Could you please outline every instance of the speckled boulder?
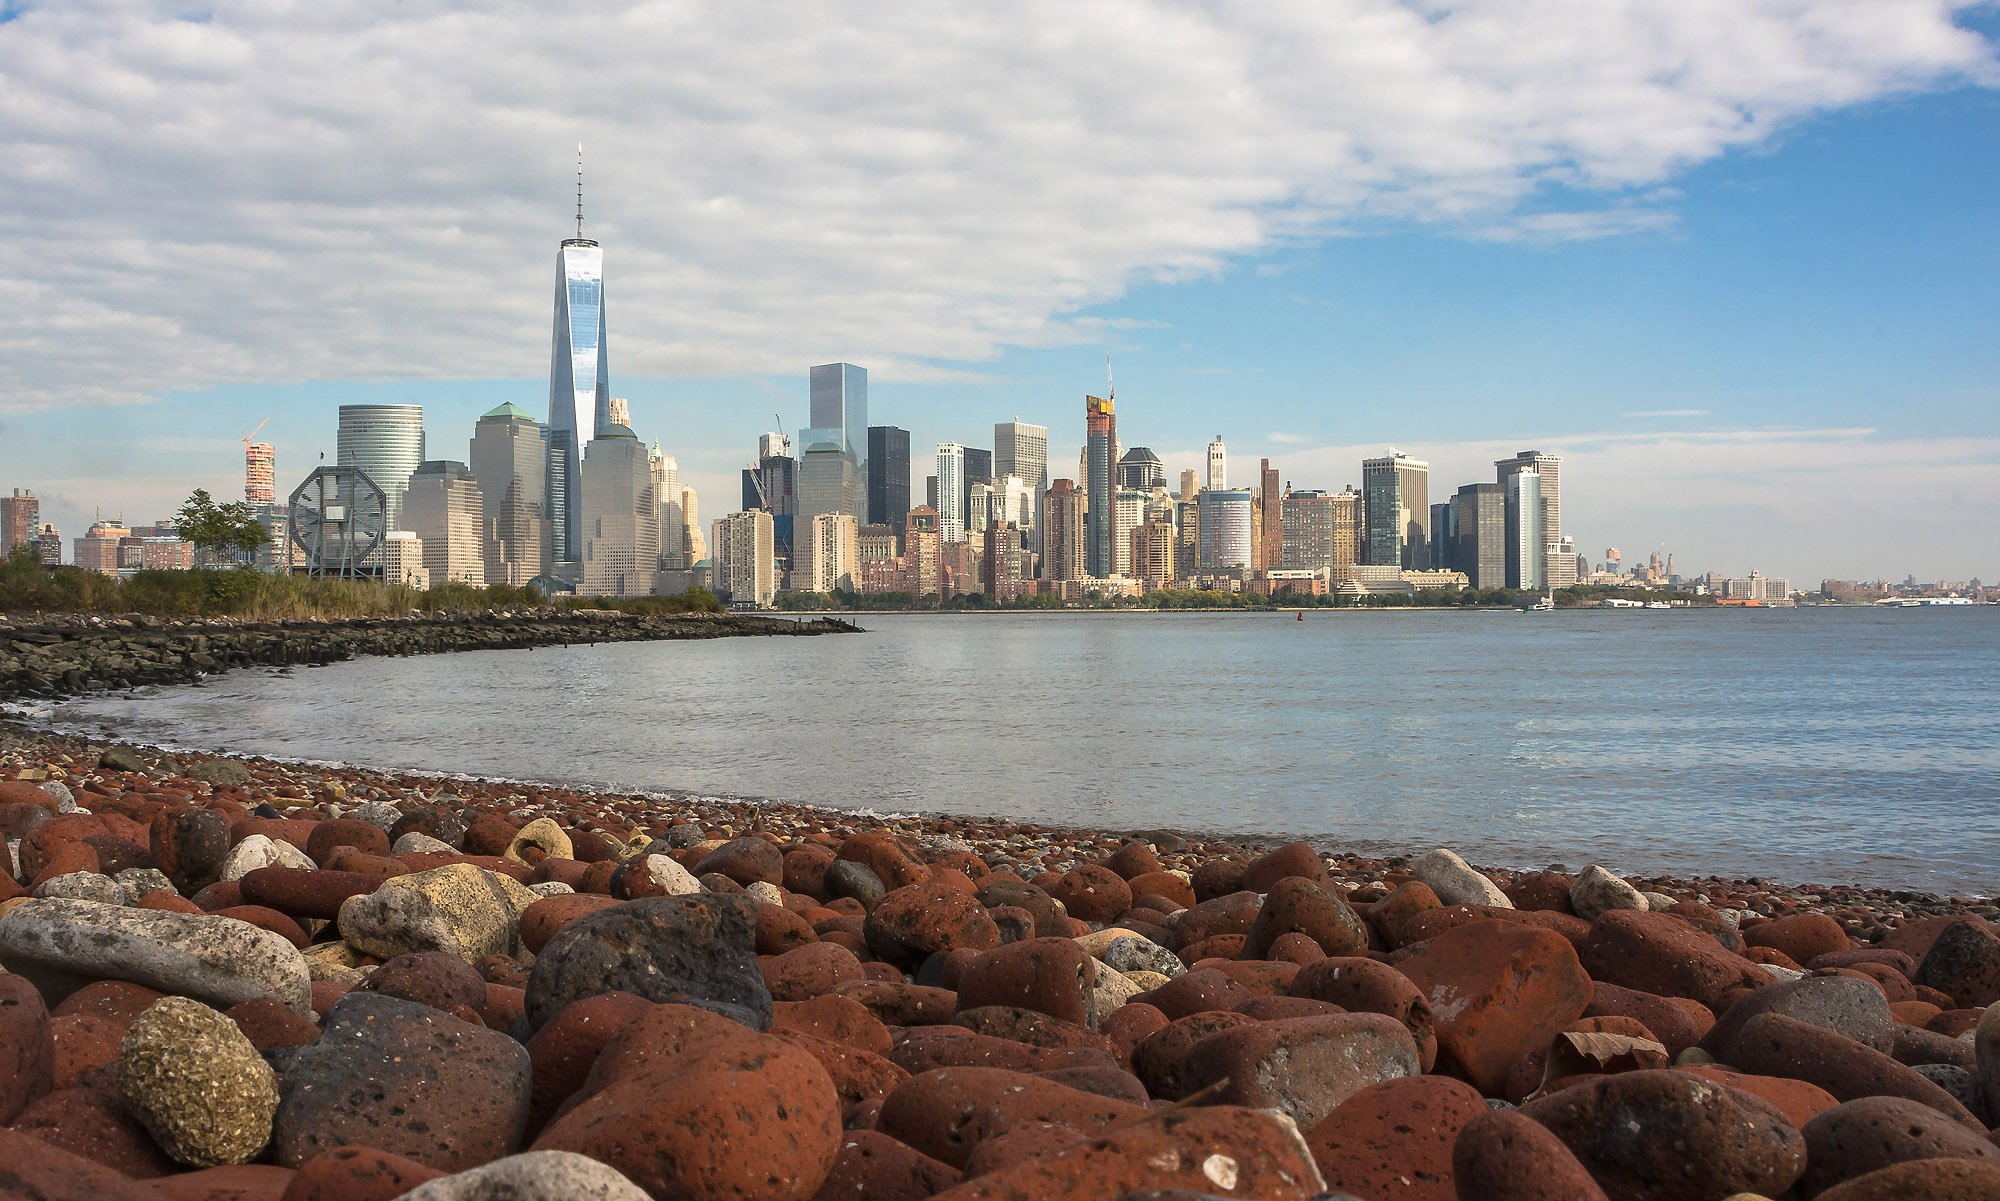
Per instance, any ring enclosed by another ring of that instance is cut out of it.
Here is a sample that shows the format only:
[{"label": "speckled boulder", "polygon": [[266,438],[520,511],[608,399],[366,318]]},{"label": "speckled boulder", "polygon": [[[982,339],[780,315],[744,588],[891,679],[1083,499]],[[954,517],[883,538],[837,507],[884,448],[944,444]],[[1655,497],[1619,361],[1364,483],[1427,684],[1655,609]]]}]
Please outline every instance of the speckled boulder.
[{"label": "speckled boulder", "polygon": [[230,851],[229,824],[221,814],[205,809],[185,808],[161,812],[153,818],[149,830],[152,865],[165,873],[179,891],[189,895],[218,879],[225,859]]},{"label": "speckled boulder", "polygon": [[386,879],[373,892],[348,899],[339,907],[338,928],[342,938],[357,950],[384,958],[420,951],[447,951],[472,964],[494,954],[511,955],[520,952],[519,916],[541,898],[510,877],[466,864],[458,864]]},{"label": "speckled boulder", "polygon": [[1444,906],[1471,905],[1498,908],[1513,908],[1513,903],[1496,884],[1473,868],[1461,857],[1450,849],[1440,848],[1419,857],[1411,863],[1410,870],[1418,881],[1428,886]]},{"label": "speckled boulder", "polygon": [[1448,1056],[1485,1095],[1499,1095],[1515,1062],[1545,1048],[1555,1035],[1582,1016],[1591,999],[1591,983],[1569,942],[1553,932],[1523,925],[1486,921],[1456,928],[1432,940],[1397,966],[1427,999],[1435,1022],[1441,1055]]},{"label": "speckled boulder", "polygon": [[1672,915],[1615,909],[1596,919],[1578,952],[1591,979],[1662,996],[1691,998],[1714,1010],[1733,989],[1762,987],[1772,978],[1745,959],[1725,949],[1698,928]]},{"label": "speckled boulder", "polygon": [[558,1151],[535,1151],[505,1158],[478,1168],[432,1180],[403,1195],[400,1201],[648,1201],[648,1194],[613,1167],[584,1156]]},{"label": "speckled boulder", "polygon": [[1776,1013],[1829,1030],[1885,1054],[1894,1049],[1898,1025],[1881,990],[1867,981],[1845,976],[1809,976],[1766,986],[1732,1004],[1700,1044],[1721,1062],[1734,1062],[1735,1043],[1744,1026],[1761,1013]]},{"label": "speckled boulder", "polygon": [[2000,1146],[1916,1102],[1896,1097],[1869,1097],[1847,1102],[1814,1118],[1802,1128],[1808,1152],[1807,1171],[1801,1183],[1804,1194],[1813,1197],[1833,1186],[1898,1163],[1928,1159],[1968,1159],[2000,1164]]},{"label": "speckled boulder", "polygon": [[2000,930],[1991,922],[1970,918],[1949,924],[1938,936],[1919,966],[1914,982],[1947,994],[1959,1008],[1981,1008],[2000,1000]]},{"label": "speckled boulder", "polygon": [[54,1086],[56,1051],[50,1016],[40,994],[27,979],[13,975],[0,973],[0,1127],[11,1122],[29,1104],[50,1092]]},{"label": "speckled boulder", "polygon": [[1039,1077],[993,1068],[944,1068],[915,1075],[892,1090],[882,1104],[878,1128],[920,1152],[956,1168],[964,1167],[972,1151],[981,1141],[1027,1122],[1053,1122],[1090,1135],[1115,1122],[1141,1116],[1146,1110],[1133,1104],[1097,1096]]},{"label": "speckled boulder", "polygon": [[1417,1075],[1421,1070],[1415,1044],[1401,1023],[1380,1014],[1343,1014],[1259,1022],[1214,1033],[1191,1047],[1183,1064],[1183,1087],[1189,1094],[1216,1085],[1215,1103],[1278,1109],[1304,1129],[1310,1129],[1358,1091],[1382,1081]]},{"label": "speckled boulder", "polygon": [[448,1012],[459,1006],[478,1012],[486,1002],[486,984],[479,974],[459,956],[439,951],[400,955],[373,969],[356,990],[387,996],[397,997]]},{"label": "speckled boulder", "polygon": [[1080,1026],[1092,1025],[1097,1015],[1091,1002],[1097,973],[1095,962],[1076,941],[1062,938],[1036,938],[980,952],[962,969],[957,988],[959,1010],[996,1005],[1028,1008]]},{"label": "speckled boulder", "polygon": [[887,893],[869,913],[863,931],[868,947],[884,962],[912,968],[934,953],[959,949],[986,950],[999,946],[998,928],[976,898],[944,881],[927,881]]},{"label": "speckled boulder", "polygon": [[269,1141],[278,1098],[276,1074],[234,1022],[209,1007],[185,998],[169,997],[158,1002],[135,1021],[122,1041],[117,1067],[118,1090],[132,1113],[174,1160],[197,1167],[248,1163]]},{"label": "speckled boulder", "polygon": [[1985,1129],[1956,1099],[1906,1065],[1834,1032],[1780,1014],[1764,1012],[1745,1025],[1737,1037],[1731,1066],[1751,1073],[1787,1077],[1812,1082],[1844,1102],[1868,1096],[1898,1096],[1917,1101],[1982,1134]]},{"label": "speckled boulder", "polygon": [[1755,1097],[1682,1072],[1658,1070],[1625,1073],[1567,1087],[1524,1105],[1519,1112],[1549,1128],[1612,1195],[1632,1201],[1682,1201],[1690,1197],[1725,1197],[1741,1191],[1781,1196],[1798,1180],[1805,1168],[1805,1141],[1776,1108]]},{"label": "speckled boulder", "polygon": [[573,859],[575,855],[572,839],[552,818],[540,818],[529,822],[514,834],[502,856],[512,861],[532,866],[546,859]]},{"label": "speckled boulder", "polygon": [[1484,1099],[1472,1086],[1446,1077],[1416,1076],[1373,1084],[1354,1094],[1308,1131],[1306,1141],[1329,1187],[1364,1197],[1391,1197],[1413,1201],[1455,1201],[1458,1195],[1454,1182],[1452,1155],[1461,1128],[1488,1112]]},{"label": "speckled boulder", "polygon": [[1411,979],[1395,968],[1371,959],[1356,957],[1330,957],[1302,966],[1288,987],[1288,995],[1326,1002],[1349,1012],[1379,1013],[1395,1018],[1405,1026],[1417,1046],[1423,1071],[1430,1072],[1435,1063],[1438,1048],[1434,1017],[1430,1004]]},{"label": "speckled boulder", "polygon": [[1288,876],[1273,883],[1246,937],[1242,957],[1246,959],[1267,959],[1273,943],[1283,934],[1298,933],[1310,938],[1326,956],[1351,956],[1365,953],[1369,943],[1367,927],[1342,898],[1334,895],[1315,881],[1297,876]]},{"label": "speckled boulder", "polygon": [[960,1173],[952,1167],[927,1156],[876,1130],[849,1130],[841,1140],[836,1161],[815,1197],[815,1201],[922,1201],[960,1182]]},{"label": "speckled boulder", "polygon": [[754,949],[756,903],[746,897],[703,893],[697,896],[648,898],[587,915],[564,926],[537,956],[526,989],[527,1020],[537,1029],[569,1003],[602,992],[625,991],[656,1001],[684,1001],[711,1007],[757,1029],[769,1028],[773,1001],[760,973]]},{"label": "speckled boulder", "polygon": [[1133,894],[1127,881],[1109,868],[1096,864],[1083,864],[1066,873],[1048,889],[1049,895],[1064,905],[1070,915],[1088,922],[1110,922],[1132,907]]},{"label": "speckled boulder", "polygon": [[1603,1190],[1559,1138],[1540,1123],[1511,1109],[1478,1115],[1460,1131],[1451,1154],[1458,1201],[1607,1201]]},{"label": "speckled boulder", "polygon": [[508,1037],[400,998],[349,992],[328,1011],[322,1036],[313,1044],[281,1053],[281,1097],[273,1133],[272,1160],[292,1168],[333,1147],[359,1143],[408,1157],[443,1171],[460,1171],[512,1153],[521,1138],[529,1104],[530,1064],[526,1051]]},{"label": "speckled boulder", "polygon": [[0,917],[0,965],[34,982],[46,996],[63,997],[94,980],[125,980],[226,1008],[252,996],[273,995],[301,1014],[309,1008],[310,976],[300,951],[284,937],[229,918],[120,907],[84,901],[42,900],[24,903]]}]

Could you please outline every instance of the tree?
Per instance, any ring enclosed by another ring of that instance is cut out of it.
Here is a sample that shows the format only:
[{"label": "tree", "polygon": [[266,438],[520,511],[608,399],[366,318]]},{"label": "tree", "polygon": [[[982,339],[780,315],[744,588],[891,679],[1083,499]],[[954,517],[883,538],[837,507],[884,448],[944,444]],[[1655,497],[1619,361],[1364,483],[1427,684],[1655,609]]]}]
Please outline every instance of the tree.
[{"label": "tree", "polygon": [[176,515],[177,527],[182,538],[196,547],[217,555],[231,553],[238,557],[246,557],[255,553],[268,539],[269,535],[247,502],[234,502],[217,505],[205,489],[196,489]]}]

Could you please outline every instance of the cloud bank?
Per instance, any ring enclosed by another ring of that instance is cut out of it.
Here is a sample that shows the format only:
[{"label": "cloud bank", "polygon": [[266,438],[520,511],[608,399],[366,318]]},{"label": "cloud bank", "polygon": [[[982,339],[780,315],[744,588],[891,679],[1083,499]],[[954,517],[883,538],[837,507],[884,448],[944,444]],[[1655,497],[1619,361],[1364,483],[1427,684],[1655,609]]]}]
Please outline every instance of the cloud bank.
[{"label": "cloud bank", "polygon": [[533,377],[546,372],[553,244],[570,230],[571,148],[588,142],[588,232],[606,243],[614,379],[786,371],[835,357],[867,362],[882,379],[957,378],[1006,349],[1094,341],[1105,329],[1081,315],[1138,281],[1192,278],[1300,239],[1406,221],[1484,238],[1586,238],[1660,227],[1674,218],[1662,183],[1692,164],[1766,142],[1792,121],[1889,95],[1996,77],[1991,45],[1954,23],[1949,0],[1304,0],[1253,5],[1125,0],[954,6],[893,2],[785,6],[658,2],[565,6],[373,0],[307,6],[221,0],[198,14],[140,0],[61,0],[0,19],[0,395],[0,411],[132,402],[165,391],[249,381]]}]

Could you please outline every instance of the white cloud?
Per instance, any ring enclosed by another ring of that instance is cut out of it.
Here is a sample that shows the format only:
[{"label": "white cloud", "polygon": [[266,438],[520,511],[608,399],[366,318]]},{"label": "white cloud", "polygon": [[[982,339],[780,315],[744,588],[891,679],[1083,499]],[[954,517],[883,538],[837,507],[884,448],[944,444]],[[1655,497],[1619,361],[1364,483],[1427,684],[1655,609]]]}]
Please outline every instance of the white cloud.
[{"label": "white cloud", "polygon": [[1288,445],[1302,444],[1308,441],[1307,435],[1284,432],[1271,432],[1266,435],[1267,441],[1277,444]]},{"label": "white cloud", "polygon": [[1121,327],[1077,315],[1140,280],[1183,280],[1297,239],[1380,220],[1425,222],[1475,238],[1580,238],[1657,228],[1674,220],[1663,180],[1821,110],[1995,73],[1990,45],[1953,23],[1950,0],[1485,0],[1297,0],[1246,5],[1109,0],[949,6],[902,1],[790,6],[652,2],[579,6],[398,0],[303,6],[220,0],[197,21],[145,0],[61,0],[0,26],[0,411],[108,403],[219,383],[346,379],[534,377],[545,371],[552,244],[566,232],[571,146],[589,143],[589,231],[606,242],[614,378],[785,371],[838,356],[869,363],[882,378],[953,378],[1011,347],[1094,342]]},{"label": "white cloud", "polygon": [[1705,417],[1710,415],[1710,410],[1698,408],[1676,408],[1672,409],[1644,410],[1624,413],[1624,417],[1636,419],[1672,419]]}]

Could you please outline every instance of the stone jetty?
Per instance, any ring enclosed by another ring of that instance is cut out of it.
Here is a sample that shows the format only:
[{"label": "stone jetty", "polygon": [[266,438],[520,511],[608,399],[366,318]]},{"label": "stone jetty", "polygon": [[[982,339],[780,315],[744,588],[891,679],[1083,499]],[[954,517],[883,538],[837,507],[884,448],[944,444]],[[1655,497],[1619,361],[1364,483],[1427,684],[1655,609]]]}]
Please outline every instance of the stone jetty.
[{"label": "stone jetty", "polygon": [[1716,879],[1629,879],[1599,866],[1524,872],[1482,869],[1445,849],[1409,859],[1362,858],[1331,847],[1234,845],[1167,831],[1091,833],[967,819],[866,819],[845,813],[164,754],[0,729],[0,1198],[315,1201],[611,1199],[1301,1201],[1995,1201],[2000,1186],[2000,928],[1981,900]]}]

